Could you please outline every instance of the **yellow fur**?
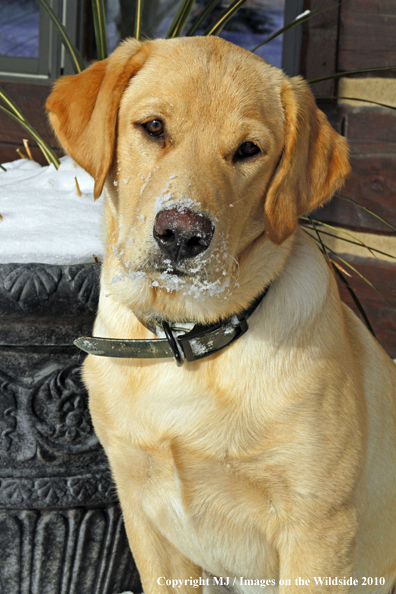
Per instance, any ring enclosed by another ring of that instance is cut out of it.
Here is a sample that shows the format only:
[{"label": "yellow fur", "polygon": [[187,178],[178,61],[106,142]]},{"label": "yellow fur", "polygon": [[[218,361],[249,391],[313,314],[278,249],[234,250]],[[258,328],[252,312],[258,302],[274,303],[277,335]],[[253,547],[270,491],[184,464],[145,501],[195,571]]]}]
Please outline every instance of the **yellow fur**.
[{"label": "yellow fur", "polygon": [[[157,583],[157,579],[197,579],[203,571],[219,576],[275,580],[265,590],[280,594],[349,592],[348,586],[316,586],[313,577],[353,577],[359,581],[353,592],[385,594],[396,579],[396,367],[352,312],[341,303],[334,277],[314,243],[297,227],[297,217],[327,200],[350,172],[346,144],[316,107],[307,85],[299,78],[291,79],[255,56],[216,37],[124,43],[105,64],[98,63],[79,75],[62,79],[46,105],[56,132],[71,155],[96,178],[96,193],[106,180],[105,238],[107,251],[102,270],[100,302],[94,335],[117,338],[152,338],[134,315],[155,314],[176,321],[212,322],[241,311],[271,282],[270,291],[249,320],[249,332],[218,354],[177,368],[172,360],[123,360],[87,356],[83,377],[89,390],[92,419],[110,462],[124,514],[129,541],[147,594],[164,593],[172,588]],[[209,250],[183,264],[186,277],[173,277],[156,271],[155,264],[159,250],[153,238],[153,220],[159,209],[185,203],[214,222],[215,233]],[[167,129],[167,140],[160,144],[143,133],[140,122],[161,118]],[[236,164],[231,158],[240,143],[253,140],[261,149],[260,157]],[[385,578],[385,586],[362,586],[362,577]],[[240,586],[238,592],[260,592],[262,587]],[[298,577],[311,582],[303,587],[294,583]],[[197,591],[186,582],[179,592]],[[292,585],[278,587],[279,580],[289,579]]]}]

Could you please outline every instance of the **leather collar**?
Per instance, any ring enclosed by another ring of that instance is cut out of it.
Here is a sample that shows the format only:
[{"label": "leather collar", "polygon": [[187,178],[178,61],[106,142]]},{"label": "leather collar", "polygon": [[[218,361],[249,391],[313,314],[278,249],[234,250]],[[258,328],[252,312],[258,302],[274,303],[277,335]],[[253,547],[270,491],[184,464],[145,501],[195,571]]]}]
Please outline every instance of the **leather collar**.
[{"label": "leather collar", "polygon": [[191,362],[211,355],[230,345],[248,330],[247,320],[255,310],[268,292],[269,285],[246,309],[239,313],[213,324],[207,325],[195,324],[191,330],[187,331],[185,324],[170,324],[166,320],[158,321],[138,318],[140,322],[157,335],[163,333],[165,337],[154,339],[111,339],[95,337],[81,337],[74,341],[75,345],[86,353],[93,355],[120,358],[165,358],[174,357],[176,364],[180,367],[185,360]]}]

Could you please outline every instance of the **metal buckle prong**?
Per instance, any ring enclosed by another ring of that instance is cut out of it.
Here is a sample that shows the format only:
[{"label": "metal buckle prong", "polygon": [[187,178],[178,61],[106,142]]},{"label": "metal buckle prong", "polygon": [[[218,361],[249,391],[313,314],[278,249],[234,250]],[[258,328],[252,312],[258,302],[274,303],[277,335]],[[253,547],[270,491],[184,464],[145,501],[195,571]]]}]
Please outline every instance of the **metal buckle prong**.
[{"label": "metal buckle prong", "polygon": [[180,348],[178,344],[176,336],[173,333],[167,321],[162,321],[162,326],[171,349],[177,366],[179,367],[183,366],[184,358],[181,353]]}]

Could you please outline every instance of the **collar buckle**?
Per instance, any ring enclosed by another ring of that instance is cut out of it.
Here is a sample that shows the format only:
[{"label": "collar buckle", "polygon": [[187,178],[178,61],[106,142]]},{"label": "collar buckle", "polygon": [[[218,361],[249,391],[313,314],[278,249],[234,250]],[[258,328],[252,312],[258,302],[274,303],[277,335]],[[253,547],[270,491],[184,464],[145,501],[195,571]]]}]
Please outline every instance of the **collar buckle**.
[{"label": "collar buckle", "polygon": [[184,360],[184,354],[179,346],[177,340],[177,338],[170,327],[168,322],[164,321],[162,323],[162,327],[164,331],[175,360],[176,365],[180,368],[183,364]]}]

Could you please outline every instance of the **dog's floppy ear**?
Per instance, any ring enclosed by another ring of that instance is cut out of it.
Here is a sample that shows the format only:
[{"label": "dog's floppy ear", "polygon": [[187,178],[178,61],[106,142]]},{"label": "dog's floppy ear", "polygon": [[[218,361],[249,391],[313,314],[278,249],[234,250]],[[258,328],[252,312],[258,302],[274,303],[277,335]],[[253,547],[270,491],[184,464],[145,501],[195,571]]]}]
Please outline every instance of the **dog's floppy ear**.
[{"label": "dog's floppy ear", "polygon": [[292,234],[296,227],[298,217],[314,209],[328,200],[341,185],[350,172],[347,142],[330,125],[322,111],[317,108],[313,96],[306,83],[299,76],[292,79],[285,79],[281,87],[281,98],[284,114],[285,141],[282,156],[267,191],[264,209],[264,221],[266,232],[273,243],[280,244]]},{"label": "dog's floppy ear", "polygon": [[67,153],[95,179],[94,194],[96,200],[100,195],[113,158],[118,107],[123,93],[130,79],[143,66],[148,54],[148,45],[132,39],[123,43],[108,59],[95,63],[80,74],[62,77],[56,84],[46,104],[46,110],[56,134]]}]

